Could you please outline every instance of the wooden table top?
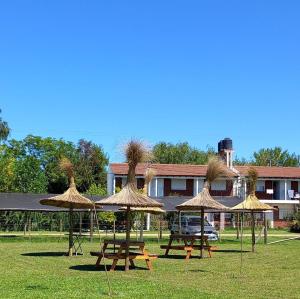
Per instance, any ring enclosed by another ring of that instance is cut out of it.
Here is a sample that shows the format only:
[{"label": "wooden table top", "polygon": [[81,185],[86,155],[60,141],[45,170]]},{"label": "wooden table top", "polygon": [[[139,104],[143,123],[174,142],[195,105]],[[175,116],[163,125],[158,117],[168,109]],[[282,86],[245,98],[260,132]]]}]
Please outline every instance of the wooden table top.
[{"label": "wooden table top", "polygon": [[[195,235],[179,234],[172,234],[171,233],[170,238],[175,239],[191,240],[196,240],[194,239],[201,240],[201,235]],[[208,237],[206,236],[204,236],[204,240],[208,239]]]},{"label": "wooden table top", "polygon": [[[126,239],[104,239],[104,241],[102,241],[106,244],[119,245],[126,245]],[[129,243],[130,246],[144,246],[145,244],[145,242],[133,240],[130,240]]]}]

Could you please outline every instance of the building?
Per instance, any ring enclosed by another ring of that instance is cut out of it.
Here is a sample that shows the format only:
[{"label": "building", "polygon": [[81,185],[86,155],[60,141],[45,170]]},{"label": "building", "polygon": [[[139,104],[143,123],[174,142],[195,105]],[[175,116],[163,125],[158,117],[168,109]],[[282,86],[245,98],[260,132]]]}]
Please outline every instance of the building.
[{"label": "building", "polygon": [[[254,166],[258,173],[258,178],[256,196],[262,201],[277,209],[267,214],[267,216],[272,226],[284,226],[286,217],[293,213],[299,204],[300,178],[300,168],[296,167],[270,167]],[[174,207],[178,202],[178,197],[180,197],[182,202],[196,195],[202,190],[204,183],[207,165],[162,164],[151,164],[151,168],[156,169],[156,175],[152,180],[148,188],[148,196],[155,197],[161,199],[168,198],[168,202],[174,200]],[[217,150],[226,163],[230,174],[229,178],[225,179],[221,179],[213,183],[210,190],[211,195],[227,206],[231,206],[243,200],[247,191],[247,174],[248,166],[233,166],[233,156],[232,141],[227,138],[219,142]],[[126,182],[126,178],[128,167],[126,163],[111,163],[109,167],[107,183],[109,195],[115,193],[116,188],[122,188]],[[144,180],[143,176],[149,164],[139,164],[136,170],[138,188],[143,188],[144,184]],[[216,220],[211,218],[211,221]]]}]

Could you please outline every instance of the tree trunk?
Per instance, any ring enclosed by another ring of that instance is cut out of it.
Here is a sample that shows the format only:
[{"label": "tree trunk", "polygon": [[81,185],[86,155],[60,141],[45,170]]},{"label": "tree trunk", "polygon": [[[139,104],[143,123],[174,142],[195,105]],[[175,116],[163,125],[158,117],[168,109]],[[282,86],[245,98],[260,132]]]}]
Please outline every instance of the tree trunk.
[{"label": "tree trunk", "polygon": [[130,233],[130,207],[127,207],[126,213],[126,217],[127,221],[126,222],[126,243],[125,260],[125,271],[128,271],[129,269],[129,251]]},{"label": "tree trunk", "polygon": [[204,209],[202,206],[201,211],[201,245],[200,254],[200,258],[203,258],[203,254],[204,240]]}]

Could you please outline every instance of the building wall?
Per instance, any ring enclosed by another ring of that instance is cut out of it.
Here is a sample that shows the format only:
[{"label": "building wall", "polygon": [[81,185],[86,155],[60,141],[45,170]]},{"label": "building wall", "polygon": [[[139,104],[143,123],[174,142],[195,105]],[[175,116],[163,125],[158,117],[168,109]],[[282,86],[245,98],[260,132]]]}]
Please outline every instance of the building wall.
[{"label": "building wall", "polygon": [[186,189],[173,189],[174,187],[176,188],[176,184],[172,184],[172,180],[176,180],[177,181],[179,179],[171,179],[165,178],[164,181],[164,191],[163,196],[176,195],[189,196],[193,196],[194,190],[194,180],[192,179],[182,179],[180,180],[185,180],[186,183],[185,186]]},{"label": "building wall", "polygon": [[[211,186],[210,190],[210,194],[213,196],[230,196],[232,195],[233,187],[233,182],[228,180],[227,180],[225,184],[226,188],[223,190],[214,190],[214,185]],[[217,188],[215,189],[219,189],[221,188]]]}]

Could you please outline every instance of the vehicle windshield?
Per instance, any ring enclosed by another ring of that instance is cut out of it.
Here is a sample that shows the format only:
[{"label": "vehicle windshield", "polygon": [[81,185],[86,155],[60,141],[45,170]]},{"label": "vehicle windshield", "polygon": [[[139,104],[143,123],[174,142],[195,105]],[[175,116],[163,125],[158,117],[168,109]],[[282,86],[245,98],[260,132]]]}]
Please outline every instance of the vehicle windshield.
[{"label": "vehicle windshield", "polygon": [[[201,226],[201,218],[189,218],[188,221],[188,225],[191,226]],[[209,225],[209,224],[205,218],[204,223],[205,225]]]}]

